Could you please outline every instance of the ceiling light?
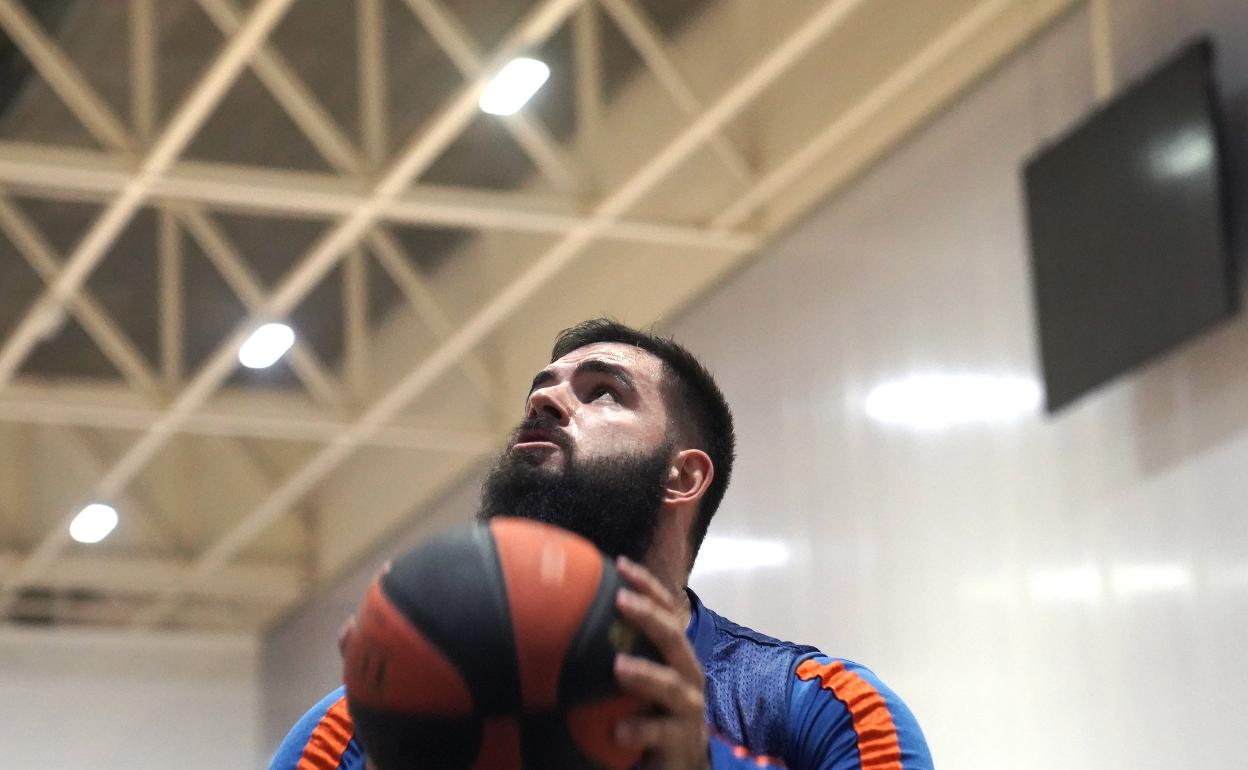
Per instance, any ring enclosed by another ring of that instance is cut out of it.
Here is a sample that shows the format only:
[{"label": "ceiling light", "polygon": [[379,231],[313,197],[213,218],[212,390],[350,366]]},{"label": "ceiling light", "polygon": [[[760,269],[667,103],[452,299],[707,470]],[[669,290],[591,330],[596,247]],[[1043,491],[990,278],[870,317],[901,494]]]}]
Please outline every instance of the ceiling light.
[{"label": "ceiling light", "polygon": [[118,522],[118,513],[113,507],[99,503],[93,503],[85,507],[78,513],[70,524],[69,531],[72,538],[81,543],[91,544],[100,542],[115,528]]},{"label": "ceiling light", "polygon": [[544,63],[535,59],[522,57],[511,60],[496,74],[486,87],[479,100],[479,106],[486,113],[503,116],[511,115],[519,111],[546,81],[550,73],[549,67]]},{"label": "ceiling light", "polygon": [[962,424],[999,421],[1034,412],[1041,402],[1041,391],[1034,379],[1012,376],[925,373],[914,375],[880,384],[869,393],[865,402],[867,414],[879,422],[922,430],[938,430]]},{"label": "ceiling light", "polygon": [[280,359],[293,344],[295,336],[291,327],[280,323],[270,323],[257,328],[239,349],[238,359],[243,366],[254,369],[267,368]]}]

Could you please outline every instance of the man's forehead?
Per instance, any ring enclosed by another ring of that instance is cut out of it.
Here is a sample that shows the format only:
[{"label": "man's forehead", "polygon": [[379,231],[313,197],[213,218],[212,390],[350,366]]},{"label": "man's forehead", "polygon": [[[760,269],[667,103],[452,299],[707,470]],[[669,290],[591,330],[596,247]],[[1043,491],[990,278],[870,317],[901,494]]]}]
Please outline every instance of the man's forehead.
[{"label": "man's forehead", "polygon": [[550,364],[547,369],[572,368],[587,360],[598,360],[618,365],[635,374],[647,376],[656,381],[660,378],[662,371],[662,361],[650,352],[626,343],[603,342],[590,344],[576,349]]}]

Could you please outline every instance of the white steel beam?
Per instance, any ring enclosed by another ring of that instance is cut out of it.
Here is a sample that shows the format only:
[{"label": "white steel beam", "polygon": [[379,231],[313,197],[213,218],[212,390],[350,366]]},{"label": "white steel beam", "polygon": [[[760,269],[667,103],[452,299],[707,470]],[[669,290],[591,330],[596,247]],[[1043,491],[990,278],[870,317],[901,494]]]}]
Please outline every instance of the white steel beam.
[{"label": "white steel beam", "polygon": [[[379,167],[388,142],[384,70],[384,6],[377,0],[362,0],[357,6],[356,15],[359,81],[360,126],[365,146],[363,158],[304,82],[272,46],[262,48],[254,59],[253,66],[258,77],[331,166],[345,174],[356,176]],[[363,353],[367,338],[367,291],[364,259],[348,257],[344,281],[345,373],[358,397],[365,380],[365,357]],[[231,33],[239,24],[238,13],[228,0],[200,0],[201,5],[225,33]],[[321,368],[315,361],[309,361],[309,352],[297,343],[290,362],[296,368],[316,377],[305,378],[305,384],[329,381],[318,374]],[[220,256],[218,267],[235,276],[234,282],[249,283],[240,259],[229,260],[227,253]],[[262,297],[257,284],[251,281],[256,287],[245,302],[251,311]],[[199,228],[209,240],[222,240],[207,231],[214,229],[204,220]],[[347,216],[363,202],[358,202],[338,213]]]},{"label": "white steel beam", "polygon": [[[159,508],[140,496],[137,492],[132,491],[111,501],[129,518],[136,520],[161,540],[165,548],[184,558],[187,553],[186,539],[173,522],[166,516],[158,512]],[[71,427],[63,430],[48,431],[45,437],[60,444],[63,456],[71,461],[63,463],[67,470],[76,464],[84,476],[94,480],[106,467],[107,460],[97,441],[82,428]]]},{"label": "white steel beam", "polygon": [[[107,128],[106,136],[120,143],[119,148],[125,150],[135,147],[136,142],[119,127],[120,123],[63,55],[35,29],[23,28],[33,47],[45,50],[41,59],[50,70],[60,73],[58,79],[73,86],[65,94],[67,100],[83,101],[88,107],[82,107],[83,115]],[[304,343],[297,342],[291,356],[292,368],[314,397],[333,407],[341,407],[342,399],[338,387],[322,365],[310,353]],[[238,294],[251,277],[222,238],[217,238],[209,246],[221,246],[208,251],[215,264],[239,269],[226,272],[226,277]],[[136,6],[131,9],[133,22],[137,29],[132,29],[132,55],[135,60],[151,59],[155,52],[143,49],[154,45],[154,29],[150,29],[151,20],[142,21],[143,13],[150,13],[153,9]],[[226,0],[202,0],[205,10],[217,18],[223,16],[222,27],[229,34],[238,34],[242,22]],[[300,85],[280,60],[266,54],[258,69],[267,75],[274,74],[280,79],[284,75],[293,79],[295,89]],[[182,215],[198,234],[215,229],[203,213],[189,208]],[[292,100],[296,121],[302,125],[299,116],[317,120],[316,105],[309,107],[298,98]],[[175,335],[172,318],[162,325],[162,344],[174,343]],[[152,62],[136,61],[134,65],[142,77],[153,77],[152,73],[141,71],[149,68]],[[175,261],[163,248],[160,256],[162,266],[171,267]],[[162,284],[162,298],[173,300],[175,294]],[[113,195],[121,195],[134,180],[130,179],[115,191]],[[161,223],[162,244],[166,243],[166,234]],[[240,295],[246,305],[248,297]],[[176,332],[180,344],[180,328]]]},{"label": "white steel beam", "polygon": [[[40,596],[23,595],[11,611],[52,625],[57,630],[43,632],[52,643],[64,642],[68,627],[91,627],[90,635],[84,634],[81,641],[97,644],[110,633],[119,638],[138,639],[146,636],[158,640],[168,639],[172,633],[167,630],[146,634],[128,626],[128,621],[147,600],[143,595],[114,594],[106,597],[83,600],[64,595]],[[196,643],[208,634],[226,639],[230,636],[253,636],[281,611],[275,605],[225,597],[195,599],[180,609],[176,619],[181,626],[194,630]],[[32,632],[23,624],[13,623],[0,626],[0,641],[6,638],[6,629],[28,640]]]},{"label": "white steel beam", "polygon": [[[88,333],[148,402],[159,402],[159,393],[155,378],[146,361],[108,314],[85,288],[72,298],[70,307]],[[50,282],[60,268],[59,259],[40,231],[14,206],[0,195],[0,226],[35,270]],[[93,480],[108,469],[97,445],[76,426],[67,426],[66,430],[51,432],[50,437],[61,440],[66,448],[85,465]],[[185,543],[168,519],[155,513],[154,509],[137,501],[133,494],[116,497],[123,508],[145,523],[169,545],[180,551],[185,550]],[[180,334],[180,319],[169,325],[169,317],[164,314],[165,297],[173,293],[172,302],[179,309],[171,316],[180,317],[180,280],[174,278],[174,292],[162,285],[162,337],[169,326],[174,326]],[[162,226],[160,255],[162,270],[161,283],[166,283],[165,259],[169,252],[168,235]],[[273,486],[273,478],[266,478],[265,491]],[[178,256],[175,248],[171,254]],[[162,216],[162,224],[168,219]]]},{"label": "white steel beam", "polygon": [[[259,51],[253,66],[261,81],[318,149],[325,161],[342,173],[357,176],[377,168],[386,144],[386,114],[382,40],[384,7],[376,0],[366,0],[357,7],[357,42],[359,50],[361,132],[370,148],[362,159],[344,133],[304,83],[277,52],[266,47]],[[240,294],[249,310],[254,310],[262,296],[256,281],[250,279],[241,259],[230,254],[237,251],[225,247],[221,233],[200,213],[197,230],[203,247],[212,249],[214,260],[237,291],[242,288],[247,296]],[[344,320],[347,324],[345,370],[358,392],[363,383],[363,347],[366,341],[366,286],[360,284],[344,298]],[[325,396],[330,394],[328,377],[306,348],[297,341],[290,361],[311,391]],[[237,13],[228,0],[199,0],[225,32],[231,32],[238,24]],[[441,310],[430,294],[429,303],[436,311],[435,316],[441,316]],[[363,201],[339,213],[349,215]],[[349,280],[354,260],[349,258],[347,267]],[[357,264],[358,270],[366,270],[366,263],[361,259]],[[341,406],[344,402],[340,395],[334,405]],[[387,245],[397,243],[386,234]]]},{"label": "white steel beam", "polygon": [[577,130],[582,159],[598,158],[604,107],[601,41],[601,16],[595,3],[586,3],[578,12],[573,21],[573,57],[575,73],[575,89]]},{"label": "white steel beam", "polygon": [[[176,229],[163,209],[159,223],[158,243],[161,291],[161,338],[166,386],[177,382],[181,366],[181,268]],[[160,402],[155,382],[146,362],[112,320],[84,289],[71,298],[71,305],[87,330],[105,353],[150,403]],[[18,247],[45,277],[54,278],[60,262],[37,229],[13,206],[0,206],[0,219]],[[58,67],[68,74],[68,80],[83,83],[83,94],[93,95],[79,74],[58,53],[49,59],[61,62]],[[232,448],[244,462],[244,466],[254,468],[253,458],[241,444],[231,443]],[[134,140],[123,134],[124,149],[135,145]],[[101,114],[108,120],[120,124],[106,108]],[[203,215],[191,210],[186,216],[195,222]],[[135,34],[141,38],[151,31],[138,30]],[[272,486],[272,479],[268,477],[266,489]],[[329,396],[337,395],[330,389]]]},{"label": "white steel beam", "polygon": [[[198,203],[225,210],[273,214],[316,219],[345,216],[365,204],[369,196],[355,183],[336,175],[203,162],[181,162],[153,185],[153,198],[182,203]],[[398,223],[563,235],[589,223],[592,217],[571,209],[566,202],[526,192],[506,192],[419,184],[379,205],[379,219]],[[122,190],[131,180],[122,157],[93,151],[0,141],[0,183],[22,194],[68,200],[102,201]],[[674,224],[618,219],[608,224],[601,237],[611,240],[675,247],[749,252],[760,244],[755,235]]]},{"label": "white steel beam", "polygon": [[[152,399],[157,398],[160,392],[159,382],[148,361],[89,291],[84,289],[72,297],[69,303],[69,310],[108,359],[134,388]],[[53,285],[62,270],[61,260],[43,234],[26,215],[4,196],[0,194],[0,228],[27,262],[40,276],[46,285]]]},{"label": "white steel beam", "polygon": [[20,542],[30,537],[37,537],[38,528],[35,510],[35,491],[37,459],[36,454],[36,431],[29,426],[18,425],[8,432],[11,449],[10,460],[6,465],[6,483],[0,486],[0,518],[11,538]]},{"label": "white steel beam", "polygon": [[[543,175],[557,191],[572,194],[579,192],[582,185],[580,175],[566,152],[562,150],[540,121],[524,110],[515,115],[501,118],[501,122]],[[483,54],[459,22],[439,0],[406,0],[409,7],[456,66],[467,82],[493,72],[487,72]]]},{"label": "white steel beam", "polygon": [[184,265],[180,234],[174,214],[163,207],[158,213],[158,228],[157,251],[159,286],[160,336],[161,368],[166,391],[173,393],[182,380],[184,367],[183,339],[185,330],[184,305]]},{"label": "white steel beam", "polygon": [[[103,126],[100,135],[119,143],[117,148],[125,151],[132,150],[137,144],[62,53],[34,27],[24,26],[23,31],[34,49],[42,51],[40,62],[52,72],[57,73],[57,81],[66,83],[66,91],[61,95],[69,102],[82,102],[81,113],[85,119]],[[291,352],[291,367],[313,396],[330,406],[340,408],[343,402],[340,391],[333,378],[300,340]],[[284,89],[283,106],[290,104],[295,122],[302,126],[327,114],[315,103],[309,106],[298,91],[301,84],[280,59],[261,50],[262,63],[256,67],[263,75],[291,79],[294,95]],[[228,281],[246,305],[248,284],[256,285],[238,257],[221,237],[204,246],[213,262],[223,270]],[[200,0],[206,11],[219,21],[224,31],[233,36],[239,33],[242,22],[227,0]],[[204,214],[190,206],[180,213],[196,235],[217,231]],[[154,30],[142,28],[146,22],[135,22],[139,29],[132,30],[132,50],[154,45]],[[168,323],[162,323],[162,343],[168,344],[176,341],[170,318]],[[135,178],[128,178],[111,194],[121,197],[135,182]],[[162,266],[171,266],[175,260],[163,248],[160,256]],[[151,50],[132,53],[135,60],[155,56]],[[173,293],[162,284],[162,298],[173,299]],[[132,20],[141,17],[142,7],[132,9]],[[162,220],[161,245],[166,244],[165,224]],[[135,66],[142,69],[148,65],[138,61]],[[154,186],[159,180],[158,174],[148,186]],[[323,135],[312,131],[310,137],[319,138]],[[0,388],[4,383],[0,369]],[[330,152],[340,148],[331,145]],[[251,294],[260,295],[258,288]]]},{"label": "white steel beam", "polygon": [[128,8],[130,87],[131,102],[130,111],[133,133],[144,143],[149,142],[154,133],[158,117],[157,59],[158,41],[155,14],[155,0],[130,0]]},{"label": "white steel beam", "polygon": [[388,140],[388,116],[385,43],[385,8],[382,0],[360,0],[357,6],[357,36],[359,83],[360,133],[365,156],[371,169],[379,168],[387,152]]},{"label": "white steel beam", "polygon": [[804,21],[689,126],[594,208],[595,222],[565,237],[461,327],[431,355],[418,364],[362,413],[356,422],[334,442],[320,451],[218,540],[199,559],[187,583],[170,587],[155,605],[135,618],[138,626],[158,621],[174,608],[183,587],[212,574],[238,554],[362,445],[365,438],[397,416],[412,400],[423,393],[473,349],[591,243],[605,223],[633,206],[800,58],[865,0],[830,0]]},{"label": "white steel beam", "polygon": [[367,392],[369,384],[370,360],[369,331],[370,325],[369,279],[369,264],[364,250],[357,245],[347,257],[343,266],[342,298],[343,318],[343,362],[344,376],[353,402],[359,402]]},{"label": "white steel beam", "polygon": [[[633,0],[600,0],[603,7],[636,50],[648,68],[686,117],[692,118],[702,113],[703,105],[665,49],[660,31]],[[707,142],[729,171],[740,180],[746,181],[752,179],[754,175],[751,165],[744,154],[721,132],[716,132]]]},{"label": "white steel beam", "polygon": [[[238,35],[230,40],[192,89],[139,164],[135,177],[107,206],[83,237],[54,282],[25,315],[0,348],[0,388],[7,384],[39,340],[40,317],[50,309],[64,306],[79,289],[138,209],[149,197],[153,181],[171,165],[234,81],[251,54],[281,18],[293,0],[260,0]],[[14,38],[25,53],[52,45],[44,37]],[[10,0],[0,0],[0,24],[13,17],[14,3]],[[123,131],[116,141],[124,145],[125,139]],[[0,594],[0,609],[5,604]]]},{"label": "white steel beam", "polygon": [[[196,459],[211,466],[230,469],[227,476],[240,495],[248,499],[268,493],[275,488],[282,474],[281,466],[274,463],[269,456],[259,450],[254,442],[235,441],[228,437],[218,437],[219,440],[196,441]],[[308,535],[304,525],[319,515],[312,500],[306,500],[294,512],[292,518],[299,527],[301,539],[295,544],[294,553],[301,553]],[[191,448],[186,444],[170,444],[169,450],[185,450]],[[184,456],[179,460],[189,459]]]},{"label": "white steel beam", "polygon": [[22,142],[0,142],[0,180],[9,190],[40,197],[73,201],[100,201],[116,195],[130,180],[130,161],[126,150],[119,153],[107,153],[81,148]]},{"label": "white steel beam", "polygon": [[[185,560],[137,555],[76,555],[66,556],[59,560],[56,570],[42,575],[29,585],[56,590],[89,589],[95,591],[145,596],[155,593],[159,586],[175,582],[191,568],[191,563]],[[199,597],[212,599],[254,601],[277,604],[287,604],[297,599],[304,583],[299,568],[278,564],[233,564],[215,575],[213,579],[196,585]],[[0,580],[21,572],[25,559],[20,553],[0,551]]]},{"label": "white steel beam", "polygon": [[[288,63],[271,44],[260,45],[249,61],[253,72],[275,98],[286,113],[325,159],[336,168],[357,171],[363,166],[359,151]],[[230,0],[197,0],[200,6],[222,33],[228,37],[235,35],[243,23],[243,15]]]},{"label": "white steel beam", "polygon": [[[340,171],[358,173],[364,164],[359,151],[280,54],[270,44],[258,50],[251,63],[255,73],[327,161]],[[382,156],[386,143],[384,67],[380,66],[383,54],[380,33],[383,29],[382,6],[377,0],[366,0],[359,5],[361,100],[361,121],[368,159],[375,166]],[[519,116],[505,122],[538,167],[559,190],[574,190],[577,178],[571,164],[546,132],[529,116]],[[482,65],[479,53],[448,14],[429,0],[414,0],[431,4],[421,8],[413,8],[426,24],[439,44],[452,46],[448,53],[467,77],[475,77]],[[231,35],[240,23],[240,14],[229,0],[198,0],[203,9],[224,33]]]},{"label": "white steel beam", "polygon": [[763,175],[758,181],[712,219],[711,226],[729,231],[738,226],[756,210],[789,186],[835,148],[856,135],[875,117],[950,55],[972,42],[1005,10],[1014,4],[1014,0],[987,0],[974,8],[924,48],[860,101],[834,120],[783,162]]},{"label": "white steel beam", "polygon": [[[209,260],[217,269],[233,292],[248,311],[254,311],[261,306],[265,298],[265,291],[260,282],[247,265],[240,254],[221,229],[209,216],[201,211],[179,212],[184,225]],[[287,356],[290,367],[315,400],[332,408],[341,409],[345,404],[340,385],[328,369],[298,335]]]},{"label": "white steel beam", "polygon": [[[454,330],[454,325],[445,313],[428,283],[412,264],[411,260],[397,240],[387,231],[379,229],[369,234],[368,243],[380,264],[408,301],[410,306],[440,344],[450,337]],[[488,369],[477,353],[469,353],[458,365],[480,397],[489,405],[497,409],[498,397],[492,384]]]},{"label": "white steel beam", "polygon": [[[247,59],[281,18],[293,0],[260,0],[237,35],[230,40],[201,76],[138,165],[135,176],[110,203],[85,234],[48,291],[43,294],[0,348],[0,388],[7,384],[38,340],[40,317],[50,309],[60,307],[70,301],[143,202],[148,199],[152,182],[172,164],[241,71]],[[37,67],[52,66],[58,71],[69,71],[64,56],[26,17],[26,27],[11,1],[0,1],[0,22]],[[0,612],[8,607],[23,579],[38,574],[56,557],[68,537],[67,526],[58,526],[45,536],[18,573],[0,589]],[[115,146],[127,145],[124,129],[109,137],[109,143]],[[110,491],[114,495],[121,491],[120,485]]]},{"label": "white steel beam", "polygon": [[[35,425],[88,427],[107,430],[148,431],[160,424],[163,410],[128,400],[62,393],[57,390],[15,383],[0,399],[0,423]],[[272,399],[261,399],[253,408],[236,404],[222,404],[196,413],[186,418],[177,428],[180,434],[319,443],[329,444],[350,427],[350,422],[325,417],[321,410],[292,403],[280,406]],[[368,446],[390,449],[460,453],[481,455],[496,451],[499,439],[494,435],[478,431],[454,431],[399,425],[387,425],[369,438]]]},{"label": "white steel beam", "polygon": [[105,147],[123,147],[127,145],[126,129],[105,104],[50,40],[22,3],[15,0],[0,0],[0,26],[80,121],[90,134]]},{"label": "white steel beam", "polygon": [[[70,303],[70,308],[102,350],[127,377],[148,402],[158,402],[159,396],[156,381],[145,360],[108,314],[84,288]],[[59,269],[59,260],[42,234],[15,206],[0,195],[0,225],[34,269],[48,281],[52,280]],[[61,441],[63,447],[83,465],[93,480],[107,470],[103,456],[95,442],[76,425],[66,425],[66,429],[50,433],[49,437]],[[121,507],[144,523],[168,545],[181,553],[186,550],[186,543],[172,523],[149,505],[139,502],[134,493],[123,494],[115,498]],[[264,490],[272,489],[273,479],[266,476]],[[245,465],[255,466],[250,457],[244,453]]]},{"label": "white steel beam", "polygon": [[[382,203],[394,198],[418,175],[428,168],[476,115],[478,98],[488,81],[484,75],[468,83],[410,141],[391,166],[380,177],[367,201],[323,235],[261,306],[246,319],[209,358],[158,419],[118,460],[94,488],[91,498],[106,498],[122,490],[156,453],[160,451],[182,423],[195,413],[237,367],[236,354],[244,341],[264,319],[285,316],[307,295],[355,242],[377,221]],[[547,0],[535,8],[508,34],[484,71],[489,73],[522,50],[529,49],[550,37],[581,0]],[[35,549],[19,573],[6,580],[0,592],[0,612],[10,604],[17,589],[42,572],[54,560],[67,540],[67,526],[56,527]],[[235,529],[227,540],[216,544],[196,562],[196,571],[213,572],[225,557],[237,555],[233,545],[251,541],[251,531]],[[238,39],[250,41],[249,53],[261,41],[258,34],[247,34],[257,14],[273,7],[278,0],[262,0],[245,26],[227,48],[227,52],[236,50]],[[169,142],[162,136],[152,153],[157,159],[172,160]],[[182,109],[172,122],[166,136],[185,123]],[[125,198],[147,192],[148,175],[144,174],[138,190]],[[282,511],[297,501],[283,500]],[[163,614],[163,608],[153,608],[152,613]],[[181,593],[177,585],[169,593]],[[152,167],[150,158],[143,169]]]}]

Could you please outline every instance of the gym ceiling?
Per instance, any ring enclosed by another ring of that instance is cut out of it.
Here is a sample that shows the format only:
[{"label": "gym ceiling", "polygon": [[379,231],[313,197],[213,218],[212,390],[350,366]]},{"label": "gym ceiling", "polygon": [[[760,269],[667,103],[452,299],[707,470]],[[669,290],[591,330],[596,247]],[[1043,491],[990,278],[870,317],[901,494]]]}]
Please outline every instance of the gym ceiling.
[{"label": "gym ceiling", "polygon": [[[500,449],[555,330],[603,312],[641,326],[672,317],[746,261],[798,216],[848,182],[1054,19],[1078,5],[1072,0],[258,0],[0,0],[0,622],[13,625],[259,630],[371,553]],[[521,54],[546,61],[551,78],[522,111],[507,119],[480,112],[477,97],[502,64]],[[237,349],[253,330],[272,320],[293,326],[297,343],[277,365],[259,371],[239,367]],[[121,523],[99,544],[71,540],[68,523],[91,502],[114,506]]]}]

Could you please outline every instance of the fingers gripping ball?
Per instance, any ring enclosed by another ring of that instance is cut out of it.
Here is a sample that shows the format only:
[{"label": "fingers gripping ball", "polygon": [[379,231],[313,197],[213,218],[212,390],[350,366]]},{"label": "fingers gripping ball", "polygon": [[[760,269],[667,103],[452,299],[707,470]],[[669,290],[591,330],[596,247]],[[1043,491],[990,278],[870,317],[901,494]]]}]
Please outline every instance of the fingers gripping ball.
[{"label": "fingers gripping ball", "polygon": [[616,743],[613,730],[617,718],[640,713],[643,703],[618,691],[612,667],[616,651],[655,656],[643,639],[615,613],[615,597],[622,582],[613,564],[586,540],[556,527],[525,520],[501,518],[432,539],[399,559],[371,585],[343,642],[344,680],[356,734],[378,770],[593,770],[631,767],[641,755]]}]

